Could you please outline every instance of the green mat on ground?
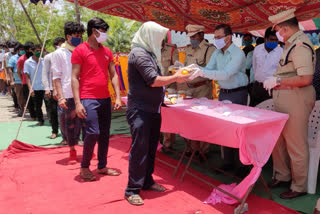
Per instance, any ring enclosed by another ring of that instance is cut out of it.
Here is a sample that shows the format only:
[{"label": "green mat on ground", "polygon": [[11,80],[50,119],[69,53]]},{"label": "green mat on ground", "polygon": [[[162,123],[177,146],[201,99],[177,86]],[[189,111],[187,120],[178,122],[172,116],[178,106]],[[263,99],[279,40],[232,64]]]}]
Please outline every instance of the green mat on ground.
[{"label": "green mat on ground", "polygon": [[[62,139],[61,136],[53,140],[48,138],[51,134],[51,127],[47,121],[43,127],[36,126],[37,122],[24,121],[22,127],[18,140],[27,143],[39,146],[58,146]],[[316,201],[320,196],[320,191],[318,187],[317,194],[304,196],[296,199],[288,200],[284,200],[279,198],[280,193],[286,190],[285,188],[272,189],[272,194],[275,202],[299,211],[303,213],[312,214]],[[0,143],[0,150],[6,149],[15,137],[20,122],[0,122],[0,134],[1,138]],[[112,113],[111,135],[124,134],[130,135],[130,131],[126,119],[124,111]],[[193,163],[192,162],[191,167],[204,174],[224,183],[232,183],[238,181],[221,174],[216,174],[214,171],[206,169],[205,164]],[[218,167],[223,163],[220,157],[220,147],[212,144],[209,156],[209,161],[210,165]],[[263,169],[263,177],[268,183],[271,179],[272,175],[272,165],[269,161]],[[182,152],[184,145],[183,139],[178,136],[174,147],[177,152]],[[254,194],[268,199],[266,192],[258,188],[254,188]],[[179,156],[177,153],[165,153],[168,155],[178,160]]]},{"label": "green mat on ground", "polygon": [[[56,139],[50,139],[49,137],[51,134],[51,126],[46,119],[44,126],[39,126],[35,125],[39,122],[33,121],[23,121],[21,129],[18,138],[18,140],[25,143],[32,144],[38,146],[60,146],[60,143],[62,140],[60,133]],[[0,150],[3,150],[7,148],[15,138],[20,122],[0,122],[0,134],[1,138],[0,143]],[[126,134],[130,135],[130,131],[126,120],[124,110],[119,112],[112,112],[112,121],[110,133],[111,135]]]}]

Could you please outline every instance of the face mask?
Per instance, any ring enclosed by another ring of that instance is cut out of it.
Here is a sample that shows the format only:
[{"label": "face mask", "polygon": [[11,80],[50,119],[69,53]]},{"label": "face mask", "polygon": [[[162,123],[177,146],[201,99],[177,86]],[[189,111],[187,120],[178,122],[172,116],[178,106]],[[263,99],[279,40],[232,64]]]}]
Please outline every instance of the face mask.
[{"label": "face mask", "polygon": [[26,57],[28,58],[32,56],[34,54],[31,52],[26,52]]},{"label": "face mask", "polygon": [[245,47],[251,46],[252,45],[252,41],[245,41],[243,42]]},{"label": "face mask", "polygon": [[276,48],[278,45],[278,43],[276,42],[266,42],[266,47],[272,50]]},{"label": "face mask", "polygon": [[4,49],[0,50],[3,52],[1,53],[5,53],[5,50]]},{"label": "face mask", "polygon": [[36,52],[35,52],[34,56],[35,54],[35,57],[39,58],[41,53],[42,52],[38,51]]},{"label": "face mask", "polygon": [[72,37],[71,42],[72,45],[76,47],[81,43],[81,38],[76,37]]},{"label": "face mask", "polygon": [[220,49],[224,48],[226,44],[224,38],[220,38],[222,39],[215,39],[215,43],[217,48]]},{"label": "face mask", "polygon": [[277,34],[276,35],[278,39],[280,42],[284,42],[284,38],[280,35],[279,31],[275,33]]},{"label": "face mask", "polygon": [[100,32],[99,30],[95,30],[100,34],[99,37],[97,37],[95,36],[96,39],[98,43],[102,43],[106,41],[108,36],[107,33]]},{"label": "face mask", "polygon": [[24,55],[26,52],[23,50],[22,49],[19,53],[20,56]]},{"label": "face mask", "polygon": [[192,40],[191,38],[190,42],[193,49],[197,48],[200,44],[200,40]]},{"label": "face mask", "polygon": [[11,52],[14,52],[14,48],[9,48],[10,53]]}]

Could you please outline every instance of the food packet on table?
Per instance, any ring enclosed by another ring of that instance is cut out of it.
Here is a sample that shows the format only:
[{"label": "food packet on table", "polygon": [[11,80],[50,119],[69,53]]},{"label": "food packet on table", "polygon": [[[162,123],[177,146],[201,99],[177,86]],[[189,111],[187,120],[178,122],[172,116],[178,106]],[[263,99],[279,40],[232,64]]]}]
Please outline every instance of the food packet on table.
[{"label": "food packet on table", "polygon": [[183,102],[183,97],[178,97],[178,95],[176,94],[172,94],[174,95],[168,95],[168,96],[166,95],[164,99],[164,103],[167,105],[180,104],[184,103]]}]

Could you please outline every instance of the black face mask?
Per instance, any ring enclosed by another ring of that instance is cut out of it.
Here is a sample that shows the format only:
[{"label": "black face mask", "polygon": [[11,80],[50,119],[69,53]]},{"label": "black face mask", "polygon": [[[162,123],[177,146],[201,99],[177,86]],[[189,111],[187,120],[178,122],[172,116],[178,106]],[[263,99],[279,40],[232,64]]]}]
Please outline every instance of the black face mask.
[{"label": "black face mask", "polygon": [[28,58],[30,57],[34,54],[31,52],[26,52],[27,59]]}]

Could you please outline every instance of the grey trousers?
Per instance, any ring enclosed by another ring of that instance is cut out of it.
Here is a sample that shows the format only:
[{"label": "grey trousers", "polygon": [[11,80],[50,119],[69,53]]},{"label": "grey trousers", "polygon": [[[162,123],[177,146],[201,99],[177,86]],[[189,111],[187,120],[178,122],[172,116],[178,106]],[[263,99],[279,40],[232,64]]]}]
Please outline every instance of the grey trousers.
[{"label": "grey trousers", "polygon": [[[219,97],[219,101],[228,100],[235,104],[246,105],[247,105],[248,94],[248,90],[247,89],[243,89],[241,90],[227,93],[227,92],[220,91]],[[235,161],[239,162],[239,158],[237,154],[237,149],[227,147],[223,147],[224,164],[234,164]]]}]

